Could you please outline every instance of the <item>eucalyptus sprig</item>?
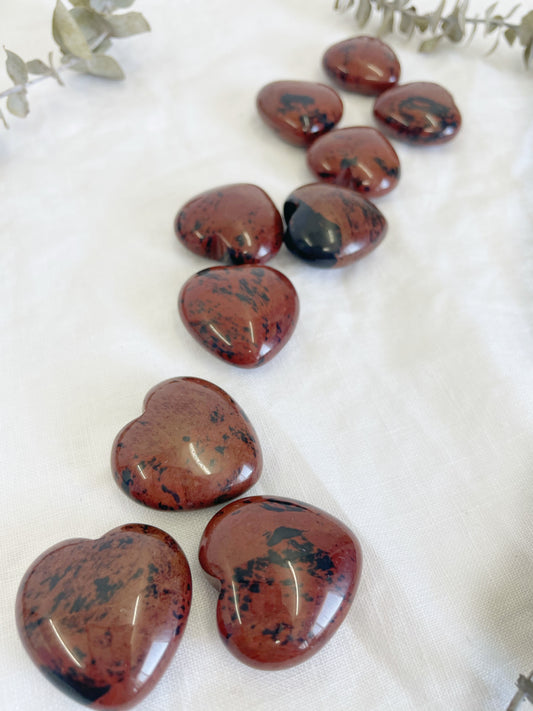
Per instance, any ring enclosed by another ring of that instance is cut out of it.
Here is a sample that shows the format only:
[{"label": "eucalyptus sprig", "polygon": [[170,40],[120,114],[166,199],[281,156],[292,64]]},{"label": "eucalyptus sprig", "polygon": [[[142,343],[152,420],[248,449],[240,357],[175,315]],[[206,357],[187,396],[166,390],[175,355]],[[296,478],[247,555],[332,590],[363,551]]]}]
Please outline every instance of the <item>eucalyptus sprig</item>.
[{"label": "eucalyptus sprig", "polygon": [[[60,52],[60,64],[56,68],[52,51],[48,53],[47,63],[39,59],[34,59],[26,62],[14,52],[6,49],[6,71],[14,85],[0,93],[0,99],[6,99],[6,108],[13,115],[23,118],[29,114],[28,87],[47,78],[53,78],[61,85],[64,84],[59,74],[68,69],[112,80],[122,80],[125,75],[119,63],[111,56],[106,53],[112,44],[112,40],[150,31],[150,26],[141,13],[137,12],[115,13],[131,6],[135,0],[69,0],[73,7],[67,8],[61,0],[57,0],[52,19],[52,34]],[[0,108],[0,120],[9,128],[5,117]]]},{"label": "eucalyptus sprig", "polygon": [[335,9],[342,11],[355,7],[355,18],[360,27],[364,27],[374,11],[382,15],[378,35],[383,36],[395,31],[409,39],[417,32],[423,35],[427,33],[433,35],[420,43],[419,51],[427,53],[435,50],[444,39],[456,44],[464,40],[470,42],[479,27],[483,27],[484,36],[493,35],[495,40],[487,55],[495,51],[503,37],[511,47],[516,43],[523,48],[524,65],[529,66],[533,49],[533,10],[524,15],[519,22],[510,22],[511,18],[521,6],[517,5],[504,16],[496,12],[497,3],[491,4],[485,11],[482,17],[476,15],[472,17],[468,16],[468,0],[456,0],[452,11],[446,11],[447,1],[442,0],[432,13],[420,14],[410,0],[335,0]]}]

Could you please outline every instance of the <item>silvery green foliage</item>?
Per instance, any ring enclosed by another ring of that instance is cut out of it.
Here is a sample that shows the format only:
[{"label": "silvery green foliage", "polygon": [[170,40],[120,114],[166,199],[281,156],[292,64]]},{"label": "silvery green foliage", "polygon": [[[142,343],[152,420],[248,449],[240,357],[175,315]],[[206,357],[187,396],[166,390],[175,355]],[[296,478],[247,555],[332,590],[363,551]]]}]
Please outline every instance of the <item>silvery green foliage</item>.
[{"label": "silvery green foliage", "polygon": [[[0,99],[6,98],[6,108],[12,114],[18,117],[25,117],[29,113],[28,86],[49,77],[55,78],[59,84],[63,84],[59,72],[68,69],[108,79],[119,80],[124,78],[124,72],[116,60],[107,53],[114,38],[122,38],[149,31],[151,27],[140,12],[116,12],[129,8],[135,0],[69,0],[72,7],[67,8],[61,0],[57,0],[52,19],[52,31],[53,37],[60,51],[60,66],[56,70],[53,60],[53,52],[48,53],[48,64],[40,59],[34,59],[27,62],[13,52],[6,49],[6,71],[13,83],[12,87],[0,93]],[[4,114],[0,111],[0,120],[8,127]]]},{"label": "silvery green foliage", "polygon": [[419,51],[427,53],[435,50],[444,39],[456,44],[464,40],[470,42],[478,28],[482,28],[484,35],[493,35],[495,39],[487,54],[495,51],[502,37],[512,47],[515,43],[522,48],[525,66],[529,68],[533,47],[533,10],[524,15],[520,22],[511,22],[511,18],[519,8],[518,4],[504,16],[496,12],[497,3],[491,4],[485,11],[483,16],[467,17],[469,0],[457,0],[451,11],[446,10],[447,4],[446,0],[442,0],[433,12],[426,14],[419,14],[410,0],[335,0],[335,9],[345,11],[351,8],[355,9],[355,18],[360,27],[365,27],[373,12],[380,13],[381,19],[378,35],[383,36],[396,31],[409,39],[414,33],[433,35],[419,43]]}]

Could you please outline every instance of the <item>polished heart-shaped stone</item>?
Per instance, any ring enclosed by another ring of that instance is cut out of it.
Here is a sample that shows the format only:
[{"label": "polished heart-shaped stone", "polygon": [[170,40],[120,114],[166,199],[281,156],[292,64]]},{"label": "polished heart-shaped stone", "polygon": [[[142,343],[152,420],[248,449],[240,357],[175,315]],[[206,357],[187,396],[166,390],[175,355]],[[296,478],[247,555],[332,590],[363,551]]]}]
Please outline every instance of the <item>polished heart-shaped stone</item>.
[{"label": "polished heart-shaped stone", "polygon": [[320,136],[330,130],[340,121],[343,111],[342,101],[336,91],[327,85],[307,81],[285,80],[270,83],[261,89],[256,100],[257,109],[264,122],[286,141],[297,146],[307,146]]},{"label": "polished heart-shaped stone", "polygon": [[395,86],[399,80],[400,74],[400,64],[396,55],[392,49],[378,38],[367,36],[358,36],[347,39],[335,44],[328,49],[323,56],[323,67],[330,78],[345,90],[367,95],[377,95]]},{"label": "polished heart-shaped stone", "polygon": [[292,334],[298,317],[299,303],[296,291],[289,279],[278,271],[267,266],[242,265],[229,267],[215,267],[203,270],[191,277],[183,286],[179,298],[179,310],[183,323],[194,338],[214,355],[234,365],[247,368],[259,366],[273,358],[284,346]]},{"label": "polished heart-shaped stone", "polygon": [[256,433],[242,409],[225,391],[212,383],[196,378],[182,377],[168,380],[154,387],[145,397],[143,414],[124,427],[115,438],[112,450],[111,464],[116,482],[128,496],[150,507],[161,510],[176,510],[202,508],[223,502],[242,494],[258,480],[262,467],[262,456]]},{"label": "polished heart-shaped stone", "polygon": [[365,256],[380,244],[387,232],[387,223],[383,215],[372,203],[348,188],[325,184],[316,183],[301,187],[292,192],[285,202],[284,211],[286,223],[285,242],[289,250],[297,256],[315,266],[327,268],[341,267]]},{"label": "polished heart-shaped stone", "polygon": [[336,518],[315,507],[294,500],[262,496],[257,496],[239,500],[225,506],[209,522],[202,537],[199,554],[200,563],[219,592],[216,616],[219,633],[230,651],[243,662],[255,667],[274,670],[292,666],[304,661],[320,649],[332,636],[347,614],[358,584],[362,563],[361,548],[354,534]]},{"label": "polished heart-shaped stone", "polygon": [[148,525],[130,524],[112,530],[97,540],[71,539],[50,548],[33,563],[21,582],[16,603],[16,619],[22,641],[31,658],[48,679],[74,699],[93,708],[127,710],[144,698],[160,678],[172,658],[185,629],[191,601],[191,575],[186,557],[176,541],[160,529]]},{"label": "polished heart-shaped stone", "polygon": [[367,197],[378,197],[388,193],[397,185],[400,175],[400,163],[396,152],[388,140],[378,131],[371,127],[361,126],[333,130],[320,138],[310,146],[307,152],[308,165],[319,179],[352,189],[363,194]]},{"label": "polished heart-shaped stone", "polygon": [[177,237],[192,252],[214,260],[232,264],[263,263],[272,258],[280,249],[283,239],[283,225],[281,215],[272,201],[265,191],[253,184],[234,184],[216,188],[205,192],[188,201],[179,211],[174,224]]},{"label": "polished heart-shaped stone", "polygon": [[461,126],[462,118],[451,94],[439,84],[428,82],[415,82],[397,86],[378,97],[374,105],[374,115],[380,126],[395,138],[416,145],[428,145],[445,143],[455,137]]}]

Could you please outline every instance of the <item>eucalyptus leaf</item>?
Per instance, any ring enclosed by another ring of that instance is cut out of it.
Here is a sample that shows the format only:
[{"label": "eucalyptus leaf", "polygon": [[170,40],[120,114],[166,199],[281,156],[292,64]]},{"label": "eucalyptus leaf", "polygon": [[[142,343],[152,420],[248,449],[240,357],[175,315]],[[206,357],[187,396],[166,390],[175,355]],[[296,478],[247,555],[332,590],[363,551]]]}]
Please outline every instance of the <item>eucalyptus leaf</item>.
[{"label": "eucalyptus leaf", "polygon": [[84,59],[89,59],[91,56],[91,51],[82,31],[74,18],[69,12],[60,0],[58,0],[54,11],[52,24],[53,34],[55,40],[65,54],[69,54]]},{"label": "eucalyptus leaf", "polygon": [[135,12],[121,14],[110,16],[107,19],[111,27],[111,35],[118,38],[125,37],[141,33],[150,31],[150,27],[148,23],[141,13]]},{"label": "eucalyptus leaf", "polygon": [[518,35],[520,42],[526,49],[533,39],[533,11],[531,11],[523,17],[518,30]]},{"label": "eucalyptus leaf", "polygon": [[394,28],[394,10],[390,7],[386,7],[384,11],[381,24],[378,30],[378,36],[382,37],[393,32]]},{"label": "eucalyptus leaf", "polygon": [[484,14],[485,18],[486,21],[490,19],[494,10],[497,6],[497,2],[492,3],[488,8],[487,7]]},{"label": "eucalyptus leaf", "polygon": [[415,24],[416,26],[420,31],[422,33],[426,32],[429,26],[429,21],[427,17],[425,16],[417,16],[415,20]]},{"label": "eucalyptus leaf", "polygon": [[496,39],[496,40],[491,48],[486,54],[487,57],[493,54],[496,50],[499,44],[500,38],[500,37],[499,33]]},{"label": "eucalyptus leaf", "polygon": [[433,34],[437,29],[439,25],[445,5],[445,0],[442,0],[437,8],[429,17],[429,26]]},{"label": "eucalyptus leaf", "polygon": [[[476,33],[478,26],[478,22],[474,21],[472,24],[472,28],[469,36],[466,41],[467,46],[468,45],[472,42],[473,38]],[[478,20],[477,14],[474,19],[474,20]]]},{"label": "eucalyptus leaf", "polygon": [[134,0],[89,0],[90,7],[97,12],[104,13],[111,13],[118,9],[124,9],[129,7],[133,4]]},{"label": "eucalyptus leaf", "polygon": [[516,5],[504,16],[505,21],[506,20],[507,20],[519,9],[520,5],[520,3]]},{"label": "eucalyptus leaf", "polygon": [[28,79],[28,72],[24,60],[16,54],[6,49],[6,53],[7,57],[6,62],[6,69],[9,76],[11,78],[15,85],[22,85],[26,83]]},{"label": "eucalyptus leaf", "polygon": [[95,76],[112,80],[121,80],[125,78],[124,72],[116,60],[110,56],[106,55],[94,55],[88,60],[83,60],[76,63],[73,67],[75,70]]},{"label": "eucalyptus leaf", "polygon": [[14,115],[18,117],[23,118],[27,116],[29,112],[29,106],[25,89],[8,96],[6,105],[8,110]]},{"label": "eucalyptus leaf", "polygon": [[70,0],[70,2],[73,6],[78,7],[86,7],[86,8],[90,7],[90,0]]},{"label": "eucalyptus leaf", "polygon": [[51,69],[45,63],[38,59],[34,59],[26,63],[26,68],[30,74],[39,75],[47,75],[51,74]]},{"label": "eucalyptus leaf", "polygon": [[105,38],[93,51],[94,54],[102,54],[106,52],[107,52],[107,50],[111,48],[112,44],[111,40],[109,38]]},{"label": "eucalyptus leaf", "polygon": [[491,21],[487,23],[487,30],[486,34],[490,34],[499,27],[501,27],[501,22],[503,21],[503,17],[500,15],[494,15],[491,19]]},{"label": "eucalyptus leaf", "polygon": [[64,86],[64,84],[55,68],[54,63],[53,53],[54,52],[50,51],[48,57],[50,68],[50,72],[52,77],[55,78],[60,86]]},{"label": "eucalyptus leaf", "polygon": [[405,35],[410,38],[415,28],[415,19],[412,13],[406,12],[405,11],[401,13],[401,17],[399,25],[399,31]]},{"label": "eucalyptus leaf", "polygon": [[0,109],[0,119],[3,123],[6,129],[9,129],[9,126],[2,111]]},{"label": "eucalyptus leaf", "polygon": [[91,9],[80,7],[74,7],[70,12],[84,36],[90,47],[101,37],[103,38],[111,33],[111,27],[104,17]]},{"label": "eucalyptus leaf", "polygon": [[505,30],[504,35],[505,38],[511,47],[516,39],[517,35],[516,29],[510,27]]},{"label": "eucalyptus leaf", "polygon": [[437,47],[439,43],[442,38],[442,34],[437,36],[433,37],[426,40],[421,43],[418,48],[418,51],[422,53],[430,53],[434,51]]},{"label": "eucalyptus leaf", "polygon": [[364,27],[367,23],[371,15],[372,8],[370,0],[359,0],[359,4],[356,13],[355,17],[356,21],[360,27]]},{"label": "eucalyptus leaf", "polygon": [[528,44],[524,51],[524,60],[526,68],[530,67],[529,66],[529,62],[531,57],[533,46],[533,40],[531,40]]}]

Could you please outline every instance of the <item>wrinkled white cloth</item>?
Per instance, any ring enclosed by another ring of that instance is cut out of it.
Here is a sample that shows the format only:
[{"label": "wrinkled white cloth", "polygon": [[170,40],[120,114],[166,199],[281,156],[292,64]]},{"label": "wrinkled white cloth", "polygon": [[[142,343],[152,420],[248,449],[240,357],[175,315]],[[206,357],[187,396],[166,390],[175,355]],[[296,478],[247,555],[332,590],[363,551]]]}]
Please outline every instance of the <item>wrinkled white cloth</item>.
[{"label": "wrinkled white cloth", "polygon": [[[1,364],[2,574],[0,660],[0,708],[12,711],[69,711],[80,707],[57,690],[35,669],[17,637],[13,607],[19,582],[30,563],[50,545],[72,537],[94,538],[128,521],[148,523],[167,530],[186,551],[193,573],[193,606],[181,645],[161,681],[140,707],[143,711],[272,710],[503,711],[512,698],[516,677],[533,669],[533,518],[532,514],[533,422],[533,86],[517,49],[502,45],[491,57],[483,57],[493,38],[476,38],[471,47],[418,55],[415,40],[389,39],[402,63],[403,81],[434,80],[450,89],[463,115],[463,128],[453,143],[428,149],[395,143],[403,167],[400,184],[377,203],[389,221],[389,235],[374,253],[352,266],[334,271],[314,269],[283,250],[271,263],[292,279],[301,299],[301,317],[289,345],[267,365],[247,372],[219,361],[193,341],[177,317],[178,289],[191,274],[212,264],[185,250],[173,236],[173,217],[182,204],[198,192],[231,182],[252,182],[267,190],[280,209],[291,190],[312,180],[303,151],[282,142],[259,120],[254,96],[266,82],[287,78],[327,81],[320,59],[328,45],[360,32],[350,14],[335,13],[330,0],[272,0],[268,2],[139,0],[134,8],[148,17],[152,33],[116,42],[113,52],[128,76],[121,84],[65,73],[65,89],[49,79],[29,89],[30,114],[24,121],[8,116],[10,132],[0,128]],[[216,594],[197,564],[198,543],[213,510],[175,513],[146,510],[123,495],[112,479],[108,459],[117,430],[140,413],[144,393],[163,379],[184,374],[206,378],[228,391],[247,412],[259,435],[265,459],[263,476],[251,492],[293,497],[321,507],[349,525],[361,540],[365,562],[360,588],[347,618],[329,644],[306,664],[269,674],[243,665],[228,653],[215,630]],[[49,27],[54,0],[2,0],[0,42],[26,59],[46,57],[53,44]],[[372,124],[372,99],[343,93],[345,111],[341,126]],[[474,0],[471,13],[483,14],[484,0]],[[532,8],[528,0],[516,16]]]}]

